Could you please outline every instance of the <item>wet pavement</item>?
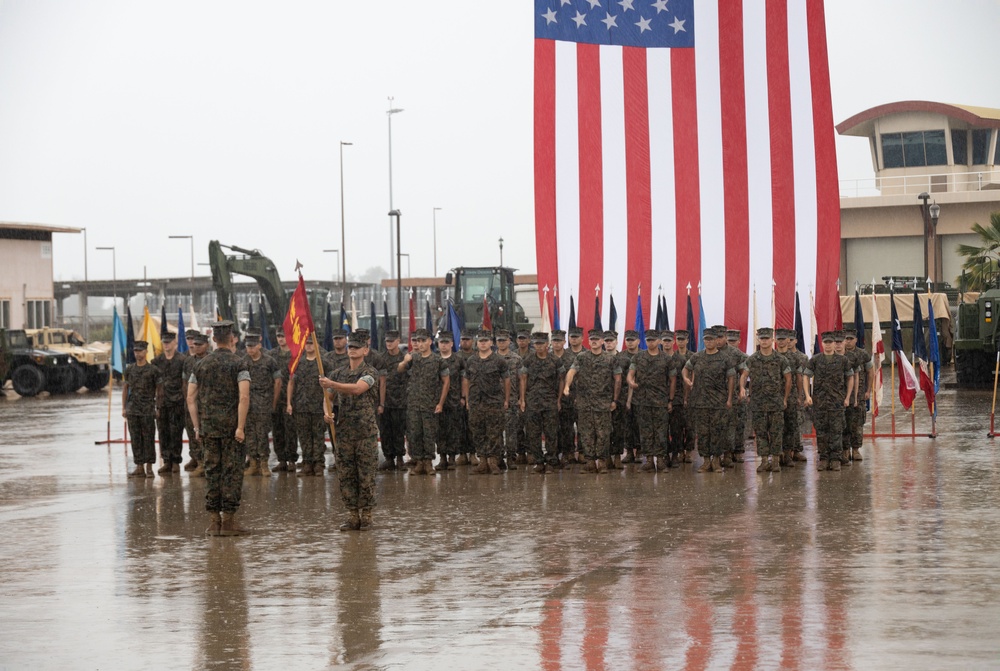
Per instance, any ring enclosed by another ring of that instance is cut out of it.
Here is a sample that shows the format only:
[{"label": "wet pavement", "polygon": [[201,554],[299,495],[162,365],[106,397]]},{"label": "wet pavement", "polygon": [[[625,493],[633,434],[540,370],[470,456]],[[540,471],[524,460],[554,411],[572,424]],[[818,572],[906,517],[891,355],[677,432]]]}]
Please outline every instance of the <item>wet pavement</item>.
[{"label": "wet pavement", "polygon": [[[320,669],[343,664],[358,669],[1000,669],[1000,471],[996,442],[986,438],[990,395],[948,390],[939,395],[939,438],[880,439],[864,448],[865,460],[837,472],[817,473],[811,463],[776,474],[757,475],[749,463],[721,474],[695,474],[697,463],[657,476],[630,470],[598,476],[565,471],[542,477],[522,468],[499,476],[474,476],[465,468],[435,476],[380,475],[376,528],[368,533],[338,533],[342,510],[335,478],[295,478],[284,474],[245,480],[242,519],[256,534],[239,539],[205,537],[204,482],[182,475],[129,482],[124,475],[131,463],[122,445],[94,445],[106,435],[107,397],[98,394],[0,401],[0,669],[227,669]],[[121,436],[122,419],[115,417],[112,434]]]}]

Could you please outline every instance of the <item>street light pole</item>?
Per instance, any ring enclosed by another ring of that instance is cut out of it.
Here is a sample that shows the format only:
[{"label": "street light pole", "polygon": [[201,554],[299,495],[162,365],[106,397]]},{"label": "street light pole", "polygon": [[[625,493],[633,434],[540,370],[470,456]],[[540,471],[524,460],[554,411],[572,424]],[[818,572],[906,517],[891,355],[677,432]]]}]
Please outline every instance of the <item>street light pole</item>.
[{"label": "street light pole", "polygon": [[343,253],[339,254],[339,258],[341,263],[341,281],[342,297],[346,292],[346,256],[345,221],[344,190],[343,151],[344,146],[352,146],[351,142],[340,141],[340,179],[341,201],[341,232],[342,244],[341,249]]},{"label": "street light pole", "polygon": [[502,237],[499,238],[500,261],[500,265],[502,268],[503,264],[503,243],[504,241]]},{"label": "street light pole", "polygon": [[195,269],[193,235],[170,235],[168,239],[187,239],[190,241],[191,253],[191,273],[190,277],[191,281],[191,308],[192,316],[194,313]]},{"label": "street light pole", "polygon": [[444,209],[440,207],[433,207],[433,247],[434,247],[433,251],[434,277],[437,277],[437,255],[436,232],[436,215],[437,211]]},{"label": "street light pole", "polygon": [[390,219],[395,216],[396,248],[396,258],[397,302],[397,311],[399,327],[402,331],[402,304],[401,299],[402,295],[401,276],[400,236],[400,225],[401,211],[394,209],[389,212]]},{"label": "street light pole", "polygon": [[923,192],[918,195],[918,200],[922,200],[921,209],[924,227],[923,228],[923,246],[924,266],[923,264],[924,278],[929,277],[929,271],[928,254],[929,248],[928,239],[931,234],[930,225],[930,216],[928,204],[930,196],[927,192]]},{"label": "street light pole", "polygon": [[[337,254],[337,272],[340,273],[340,261],[341,257],[340,254],[340,250],[336,249],[324,249],[323,252],[326,253],[332,253]],[[335,281],[340,278],[335,277]]]},{"label": "street light pole", "polygon": [[933,270],[932,285],[935,285],[941,281],[939,243],[937,233],[937,228],[941,207],[934,201],[928,208],[931,224],[932,238],[931,243],[932,265]]},{"label": "street light pole", "polygon": [[116,267],[116,250],[114,246],[106,246],[104,247],[96,247],[95,250],[106,251],[111,251],[113,259],[113,284],[114,304],[117,308],[117,300]]},{"label": "street light pole", "polygon": [[[401,108],[394,108],[392,105],[394,98],[388,96],[389,106],[389,110],[387,111],[388,123],[389,172],[389,190],[390,212],[396,211],[394,207],[393,197],[392,160],[392,115],[405,111]],[[395,254],[393,249],[392,222],[390,218],[390,276],[392,273],[392,265]],[[398,216],[397,218],[397,230],[398,228]]]},{"label": "street light pole", "polygon": [[83,308],[84,328],[84,340],[89,343],[89,283],[88,264],[87,227],[82,228],[84,239],[84,254],[85,276]]}]

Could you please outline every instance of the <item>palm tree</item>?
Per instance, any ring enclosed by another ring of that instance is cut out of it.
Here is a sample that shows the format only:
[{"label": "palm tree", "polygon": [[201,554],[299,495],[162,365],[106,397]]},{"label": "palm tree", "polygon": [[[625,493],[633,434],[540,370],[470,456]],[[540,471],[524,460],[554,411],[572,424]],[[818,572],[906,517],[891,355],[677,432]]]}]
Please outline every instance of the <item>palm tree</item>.
[{"label": "palm tree", "polygon": [[984,227],[977,223],[973,223],[972,230],[980,236],[981,246],[961,245],[957,246],[957,254],[966,257],[962,267],[966,273],[967,291],[983,291],[994,286],[1000,272],[1000,212],[992,212],[989,227]]}]

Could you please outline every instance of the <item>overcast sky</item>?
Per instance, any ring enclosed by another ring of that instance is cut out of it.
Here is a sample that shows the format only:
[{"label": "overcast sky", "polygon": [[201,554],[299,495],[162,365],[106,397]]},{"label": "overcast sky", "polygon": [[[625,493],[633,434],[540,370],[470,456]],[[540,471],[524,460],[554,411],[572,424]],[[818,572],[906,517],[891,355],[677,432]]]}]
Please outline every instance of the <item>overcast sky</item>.
[{"label": "overcast sky", "polygon": [[[195,262],[206,263],[209,239],[259,249],[275,261],[283,277],[291,277],[296,258],[302,261],[306,278],[334,277],[334,256],[321,250],[340,247],[339,141],[354,142],[343,150],[348,274],[389,265],[387,96],[404,112],[393,116],[393,201],[403,214],[403,252],[410,252],[414,277],[433,273],[432,210],[438,211],[438,272],[457,265],[493,265],[499,261],[497,238],[504,237],[504,262],[534,272],[532,130],[533,2],[383,0],[376,2],[183,2],[0,0],[0,219],[88,228],[90,278],[111,278],[111,255],[93,247],[116,245],[118,277],[189,275],[190,245],[167,235],[195,235]],[[999,0],[826,0],[835,122],[887,101],[924,99],[1000,108],[1000,89],[994,79]],[[56,279],[83,278],[83,236],[56,235],[54,245]],[[839,171],[842,179],[869,178],[873,171],[865,140],[838,138]]]}]

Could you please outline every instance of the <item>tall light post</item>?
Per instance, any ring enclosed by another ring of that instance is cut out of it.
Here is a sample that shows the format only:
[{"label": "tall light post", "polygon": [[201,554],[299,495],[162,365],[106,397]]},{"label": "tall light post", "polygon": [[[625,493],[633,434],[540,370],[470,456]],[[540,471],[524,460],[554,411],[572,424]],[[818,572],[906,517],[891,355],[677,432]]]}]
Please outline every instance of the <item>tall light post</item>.
[{"label": "tall light post", "polygon": [[927,192],[923,192],[918,195],[918,200],[922,201],[921,206],[921,211],[923,222],[923,264],[924,278],[929,277],[929,266],[928,262],[929,246],[929,238],[931,234],[930,223],[929,207],[928,203],[930,196]]},{"label": "tall light post", "polygon": [[940,247],[937,234],[937,227],[941,208],[936,202],[932,202],[928,209],[931,222],[932,238],[931,246],[933,274],[932,279],[932,284],[935,285],[941,281],[940,254]]},{"label": "tall light post", "polygon": [[[337,263],[338,275],[340,271],[340,265],[339,265],[341,257],[340,250],[336,249],[324,249],[323,252],[326,253],[332,253],[337,254],[337,259],[338,259]],[[340,278],[335,277],[335,281]]]},{"label": "tall light post", "polygon": [[398,321],[401,330],[402,318],[402,304],[401,299],[402,295],[401,274],[401,256],[399,255],[400,245],[400,227],[401,211],[394,209],[389,211],[390,222],[392,217],[395,217],[396,249],[396,258],[397,302],[397,309]]},{"label": "tall light post", "polygon": [[113,286],[114,304],[117,308],[117,300],[116,267],[116,248],[113,246],[105,246],[103,247],[96,247],[95,250],[102,251],[111,251],[113,260]]},{"label": "tall light post", "polygon": [[437,255],[436,232],[436,213],[444,208],[438,207],[433,207],[433,211],[432,215],[433,219],[433,245],[434,249],[433,252],[434,276],[437,277]]},{"label": "tall light post", "polygon": [[90,342],[89,333],[89,286],[88,261],[87,228],[83,226],[82,230],[84,238],[84,255],[85,277],[84,292],[82,309],[84,321],[84,340]]},{"label": "tall light post", "polygon": [[500,237],[498,243],[499,241],[500,261],[500,265],[502,268],[503,264],[503,243],[504,241],[502,237]]},{"label": "tall light post", "polygon": [[345,227],[344,185],[343,154],[343,146],[352,146],[351,142],[340,141],[340,180],[341,202],[341,234],[342,242],[341,249],[343,253],[339,254],[339,258],[341,263],[341,281],[342,297],[346,292],[346,250]]},{"label": "tall light post", "polygon": [[191,273],[190,277],[191,281],[191,311],[193,316],[194,311],[195,269],[193,235],[170,235],[168,239],[186,239],[190,240],[191,256]]},{"label": "tall light post", "polygon": [[[388,97],[389,104],[389,108],[387,112],[388,122],[388,137],[389,159],[389,186],[390,216],[393,211],[399,212],[394,208],[393,195],[392,158],[392,115],[405,111],[401,108],[393,108],[393,104],[394,97]],[[392,222],[390,218],[390,274],[396,251],[399,251],[393,249],[392,226]],[[398,228],[398,216],[397,218],[397,230]]]}]

